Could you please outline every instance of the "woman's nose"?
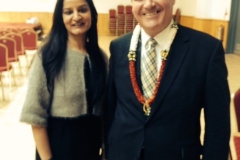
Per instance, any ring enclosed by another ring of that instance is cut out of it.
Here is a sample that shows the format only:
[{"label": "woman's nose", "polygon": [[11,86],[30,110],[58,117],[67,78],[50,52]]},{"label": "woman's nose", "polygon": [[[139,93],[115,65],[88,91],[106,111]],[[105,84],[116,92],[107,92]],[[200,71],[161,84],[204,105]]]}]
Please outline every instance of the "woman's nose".
[{"label": "woman's nose", "polygon": [[81,19],[81,15],[77,12],[74,12],[73,15],[73,20],[77,20]]}]

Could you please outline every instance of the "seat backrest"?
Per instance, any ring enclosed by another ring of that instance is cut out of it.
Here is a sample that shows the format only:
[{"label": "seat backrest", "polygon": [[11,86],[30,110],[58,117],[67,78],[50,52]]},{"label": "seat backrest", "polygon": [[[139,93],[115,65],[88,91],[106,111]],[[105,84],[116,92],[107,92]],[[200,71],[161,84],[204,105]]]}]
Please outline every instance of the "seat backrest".
[{"label": "seat backrest", "polygon": [[0,36],[4,36],[6,34],[10,32],[7,30],[0,30]]},{"label": "seat backrest", "polygon": [[14,32],[12,33],[19,33],[19,30],[16,28],[9,28],[7,29],[8,33]]},{"label": "seat backrest", "polygon": [[238,128],[238,132],[240,132],[240,87],[235,93],[233,98],[233,102],[234,104],[235,110],[237,121]]},{"label": "seat backrest", "polygon": [[31,28],[21,27],[23,28],[19,28],[19,31],[20,33],[26,30],[28,30],[35,31],[33,30],[35,29]]},{"label": "seat backrest", "polygon": [[124,14],[124,5],[118,5],[117,8],[117,13],[120,14]]},{"label": "seat backrest", "polygon": [[13,62],[18,61],[18,56],[16,50],[16,43],[14,39],[7,37],[3,36],[5,37],[0,37],[0,43],[5,45],[8,49],[8,60],[9,62]]},{"label": "seat backrest", "polygon": [[239,133],[237,133],[233,135],[233,140],[236,153],[237,159],[238,160],[240,160],[240,137]]},{"label": "seat backrest", "polygon": [[7,47],[3,44],[0,44],[0,72],[8,70],[8,51]]},{"label": "seat backrest", "polygon": [[21,33],[23,40],[23,45],[25,50],[33,50],[37,49],[37,33],[35,31],[31,30],[23,30]]},{"label": "seat backrest", "polygon": [[127,5],[125,8],[125,14],[132,14],[132,6],[131,5]]},{"label": "seat backrest", "polygon": [[24,52],[23,43],[23,39],[21,35],[20,34],[11,32],[11,33],[6,34],[5,36],[11,38],[15,40],[16,44],[16,50],[18,55],[22,55],[26,52]]},{"label": "seat backrest", "polygon": [[116,10],[114,9],[110,9],[109,12],[109,18],[116,18]]}]

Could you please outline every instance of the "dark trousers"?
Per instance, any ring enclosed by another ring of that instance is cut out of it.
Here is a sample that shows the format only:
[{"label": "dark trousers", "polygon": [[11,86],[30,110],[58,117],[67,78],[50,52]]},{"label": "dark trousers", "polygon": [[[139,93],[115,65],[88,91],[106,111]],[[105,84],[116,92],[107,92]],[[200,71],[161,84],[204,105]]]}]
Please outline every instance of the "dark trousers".
[{"label": "dark trousers", "polygon": [[141,150],[141,151],[139,160],[144,160],[144,149]]},{"label": "dark trousers", "polygon": [[[76,118],[63,118],[49,117],[48,122],[48,133],[50,145],[54,160],[100,160],[101,158],[99,154],[99,150],[102,144],[101,137],[102,139],[101,132],[102,134],[101,125],[101,121],[99,117],[92,115],[83,115]],[[38,154],[36,151],[36,160],[41,160]]]}]

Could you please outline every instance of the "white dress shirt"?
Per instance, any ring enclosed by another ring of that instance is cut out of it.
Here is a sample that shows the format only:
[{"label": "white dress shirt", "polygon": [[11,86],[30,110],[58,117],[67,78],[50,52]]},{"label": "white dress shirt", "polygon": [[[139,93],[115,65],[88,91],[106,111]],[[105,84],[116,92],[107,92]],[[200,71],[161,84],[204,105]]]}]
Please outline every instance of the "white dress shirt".
[{"label": "white dress shirt", "polygon": [[[159,75],[159,73],[162,62],[161,57],[161,51],[167,49],[167,45],[168,40],[171,36],[170,34],[171,26],[173,22],[173,20],[166,28],[156,35],[157,36],[151,37],[153,38],[157,41],[157,45],[155,47],[156,51],[157,65],[158,77]],[[141,50],[141,60],[143,56],[144,55],[147,53],[146,47],[148,39],[151,38],[144,30],[142,27],[141,32],[141,39],[142,43]]]}]

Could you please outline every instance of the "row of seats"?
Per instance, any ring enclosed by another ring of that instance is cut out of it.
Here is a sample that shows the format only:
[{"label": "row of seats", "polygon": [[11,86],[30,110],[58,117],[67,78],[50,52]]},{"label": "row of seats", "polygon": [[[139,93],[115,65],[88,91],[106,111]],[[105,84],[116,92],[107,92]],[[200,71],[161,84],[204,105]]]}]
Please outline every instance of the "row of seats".
[{"label": "row of seats", "polygon": [[118,9],[110,9],[109,12],[109,31],[114,34],[117,35],[129,32],[133,30],[137,23],[137,22],[134,18],[132,12],[132,6],[128,5],[126,6],[122,5],[118,5],[117,8]]},{"label": "row of seats", "polygon": [[[109,29],[110,33],[115,33],[113,34],[117,35],[129,32],[133,30],[137,24],[138,23],[134,17],[132,13],[132,6],[130,5],[125,6],[123,5],[119,5],[118,4],[117,9],[110,9],[109,12]],[[180,10],[178,7],[173,15],[173,20],[177,22],[175,23],[180,23]]]},{"label": "row of seats", "polygon": [[233,135],[233,140],[234,144],[237,157],[237,160],[240,160],[240,87],[235,93],[233,98],[233,102],[235,110],[237,122],[238,132]]},{"label": "row of seats", "polygon": [[4,92],[4,88],[3,75],[7,75],[8,77],[8,86],[10,91],[11,91],[12,83],[12,76],[13,78],[15,86],[16,84],[16,77],[17,71],[16,73],[17,68],[19,70],[21,75],[25,74],[23,70],[24,69],[28,68],[32,59],[34,53],[36,53],[37,45],[37,34],[34,30],[30,29],[21,30],[5,29],[4,30],[0,30],[0,83],[2,90],[2,94],[3,100],[7,100],[6,99]]}]

